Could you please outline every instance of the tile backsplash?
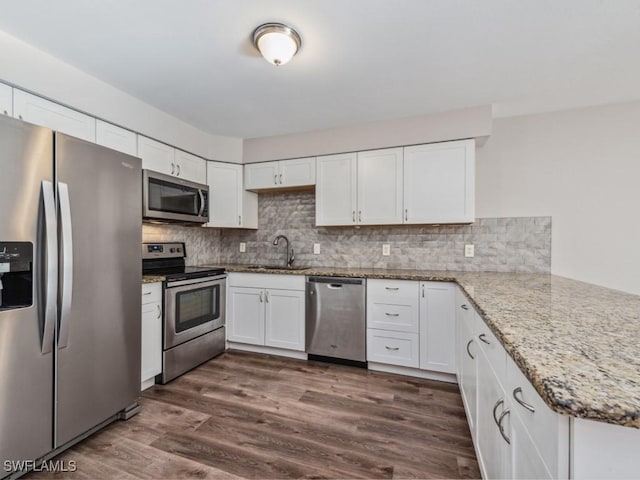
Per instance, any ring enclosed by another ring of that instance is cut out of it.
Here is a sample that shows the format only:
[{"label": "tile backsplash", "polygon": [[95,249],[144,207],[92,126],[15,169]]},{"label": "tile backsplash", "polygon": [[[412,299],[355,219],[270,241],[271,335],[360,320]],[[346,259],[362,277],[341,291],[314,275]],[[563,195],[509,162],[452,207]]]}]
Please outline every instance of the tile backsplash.
[{"label": "tile backsplash", "polygon": [[142,240],[144,243],[165,242],[184,242],[187,255],[186,264],[191,266],[200,265],[215,264],[220,262],[220,240],[221,234],[220,230],[200,227],[190,227],[179,225],[143,224],[142,235]]},{"label": "tile backsplash", "polygon": [[[143,224],[143,242],[186,242],[187,265],[211,265],[228,263],[285,265],[285,249],[284,242],[277,246],[272,244],[275,237],[280,234],[287,235],[296,253],[295,265],[313,266],[416,269],[549,273],[551,265],[551,217],[480,218],[472,225],[349,227],[315,227],[315,194],[309,192],[259,194],[258,231],[233,229],[225,230],[175,225]],[[472,258],[464,257],[464,244],[474,244],[476,255]],[[390,244],[390,256],[382,256],[383,244]],[[313,254],[313,243],[320,243],[320,255]],[[239,242],[246,242],[246,253],[239,253]]]},{"label": "tile backsplash", "polygon": [[[259,194],[258,231],[225,230],[220,233],[218,248],[214,248],[221,263],[264,264],[285,264],[285,247],[283,242],[278,246],[271,245],[276,235],[283,234],[288,237],[296,253],[295,265],[339,267],[388,268],[549,273],[551,264],[551,217],[480,218],[472,225],[349,227],[315,227],[315,194],[311,192]],[[464,258],[464,244],[474,244],[476,257]],[[390,244],[390,256],[382,256],[382,244]],[[247,242],[246,253],[239,253],[239,242]],[[313,254],[313,243],[320,243],[321,254]]]}]

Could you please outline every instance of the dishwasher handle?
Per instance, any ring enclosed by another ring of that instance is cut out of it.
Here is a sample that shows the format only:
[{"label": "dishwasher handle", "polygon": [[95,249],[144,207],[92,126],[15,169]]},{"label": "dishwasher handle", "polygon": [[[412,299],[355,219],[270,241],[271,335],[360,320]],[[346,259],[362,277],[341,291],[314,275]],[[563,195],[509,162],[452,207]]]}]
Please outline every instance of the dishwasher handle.
[{"label": "dishwasher handle", "polygon": [[329,288],[340,288],[344,285],[365,285],[365,279],[359,278],[330,277],[316,276],[307,276],[307,283],[320,283],[329,284]]}]

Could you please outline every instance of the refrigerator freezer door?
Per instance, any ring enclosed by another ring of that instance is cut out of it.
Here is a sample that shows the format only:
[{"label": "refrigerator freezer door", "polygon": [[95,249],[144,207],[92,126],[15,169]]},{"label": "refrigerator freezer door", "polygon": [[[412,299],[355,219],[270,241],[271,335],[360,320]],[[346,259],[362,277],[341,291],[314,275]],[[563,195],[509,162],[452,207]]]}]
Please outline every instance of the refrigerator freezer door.
[{"label": "refrigerator freezer door", "polygon": [[[10,258],[4,265],[2,276],[4,303],[0,310],[0,469],[0,477],[7,473],[5,462],[38,458],[52,449],[53,403],[53,353],[51,347],[55,328],[56,250],[55,212],[53,208],[53,132],[0,115],[0,144],[2,148],[0,159],[0,239],[5,245],[0,251],[5,250],[7,242],[26,242],[32,254],[32,262],[14,269],[30,273],[18,274],[21,278],[8,273]],[[32,289],[27,302],[12,304],[12,281],[21,282],[20,289],[28,288]],[[48,229],[45,211],[45,199],[48,205]],[[52,282],[47,285],[48,276]]]},{"label": "refrigerator freezer door", "polygon": [[60,320],[57,353],[56,403],[57,407],[56,432],[56,447],[61,446],[134,403],[139,395],[141,327],[140,290],[141,272],[141,160],[94,144],[56,133],[56,157],[58,202],[60,226]]}]

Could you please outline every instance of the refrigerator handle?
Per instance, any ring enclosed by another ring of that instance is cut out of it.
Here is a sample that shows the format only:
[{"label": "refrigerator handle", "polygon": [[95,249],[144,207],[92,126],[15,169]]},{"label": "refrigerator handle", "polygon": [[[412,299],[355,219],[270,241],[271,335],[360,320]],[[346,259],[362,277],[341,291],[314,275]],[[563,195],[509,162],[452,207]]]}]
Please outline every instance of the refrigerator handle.
[{"label": "refrigerator handle", "polygon": [[57,258],[57,230],[55,206],[54,192],[52,182],[46,180],[42,182],[42,193],[44,204],[45,236],[46,252],[46,285],[44,317],[42,339],[41,353],[46,354],[51,353],[53,345],[55,326],[57,314],[57,294],[58,269]]},{"label": "refrigerator handle", "polygon": [[58,182],[58,197],[60,211],[61,229],[62,256],[61,263],[62,267],[61,292],[60,324],[58,340],[58,349],[66,348],[68,344],[69,328],[69,316],[72,299],[73,275],[73,246],[71,214],[68,185],[62,182]]}]

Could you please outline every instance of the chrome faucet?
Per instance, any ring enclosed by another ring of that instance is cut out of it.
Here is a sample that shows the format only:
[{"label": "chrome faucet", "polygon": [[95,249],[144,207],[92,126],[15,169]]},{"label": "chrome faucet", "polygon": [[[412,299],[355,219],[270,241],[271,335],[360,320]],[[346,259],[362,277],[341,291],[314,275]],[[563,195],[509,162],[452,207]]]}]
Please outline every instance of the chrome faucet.
[{"label": "chrome faucet", "polygon": [[293,248],[289,249],[289,242],[288,238],[284,235],[279,235],[273,240],[273,245],[275,246],[279,245],[280,239],[284,239],[286,243],[286,250],[285,254],[286,260],[285,259],[287,268],[291,268],[291,267],[295,260],[295,254]]}]

